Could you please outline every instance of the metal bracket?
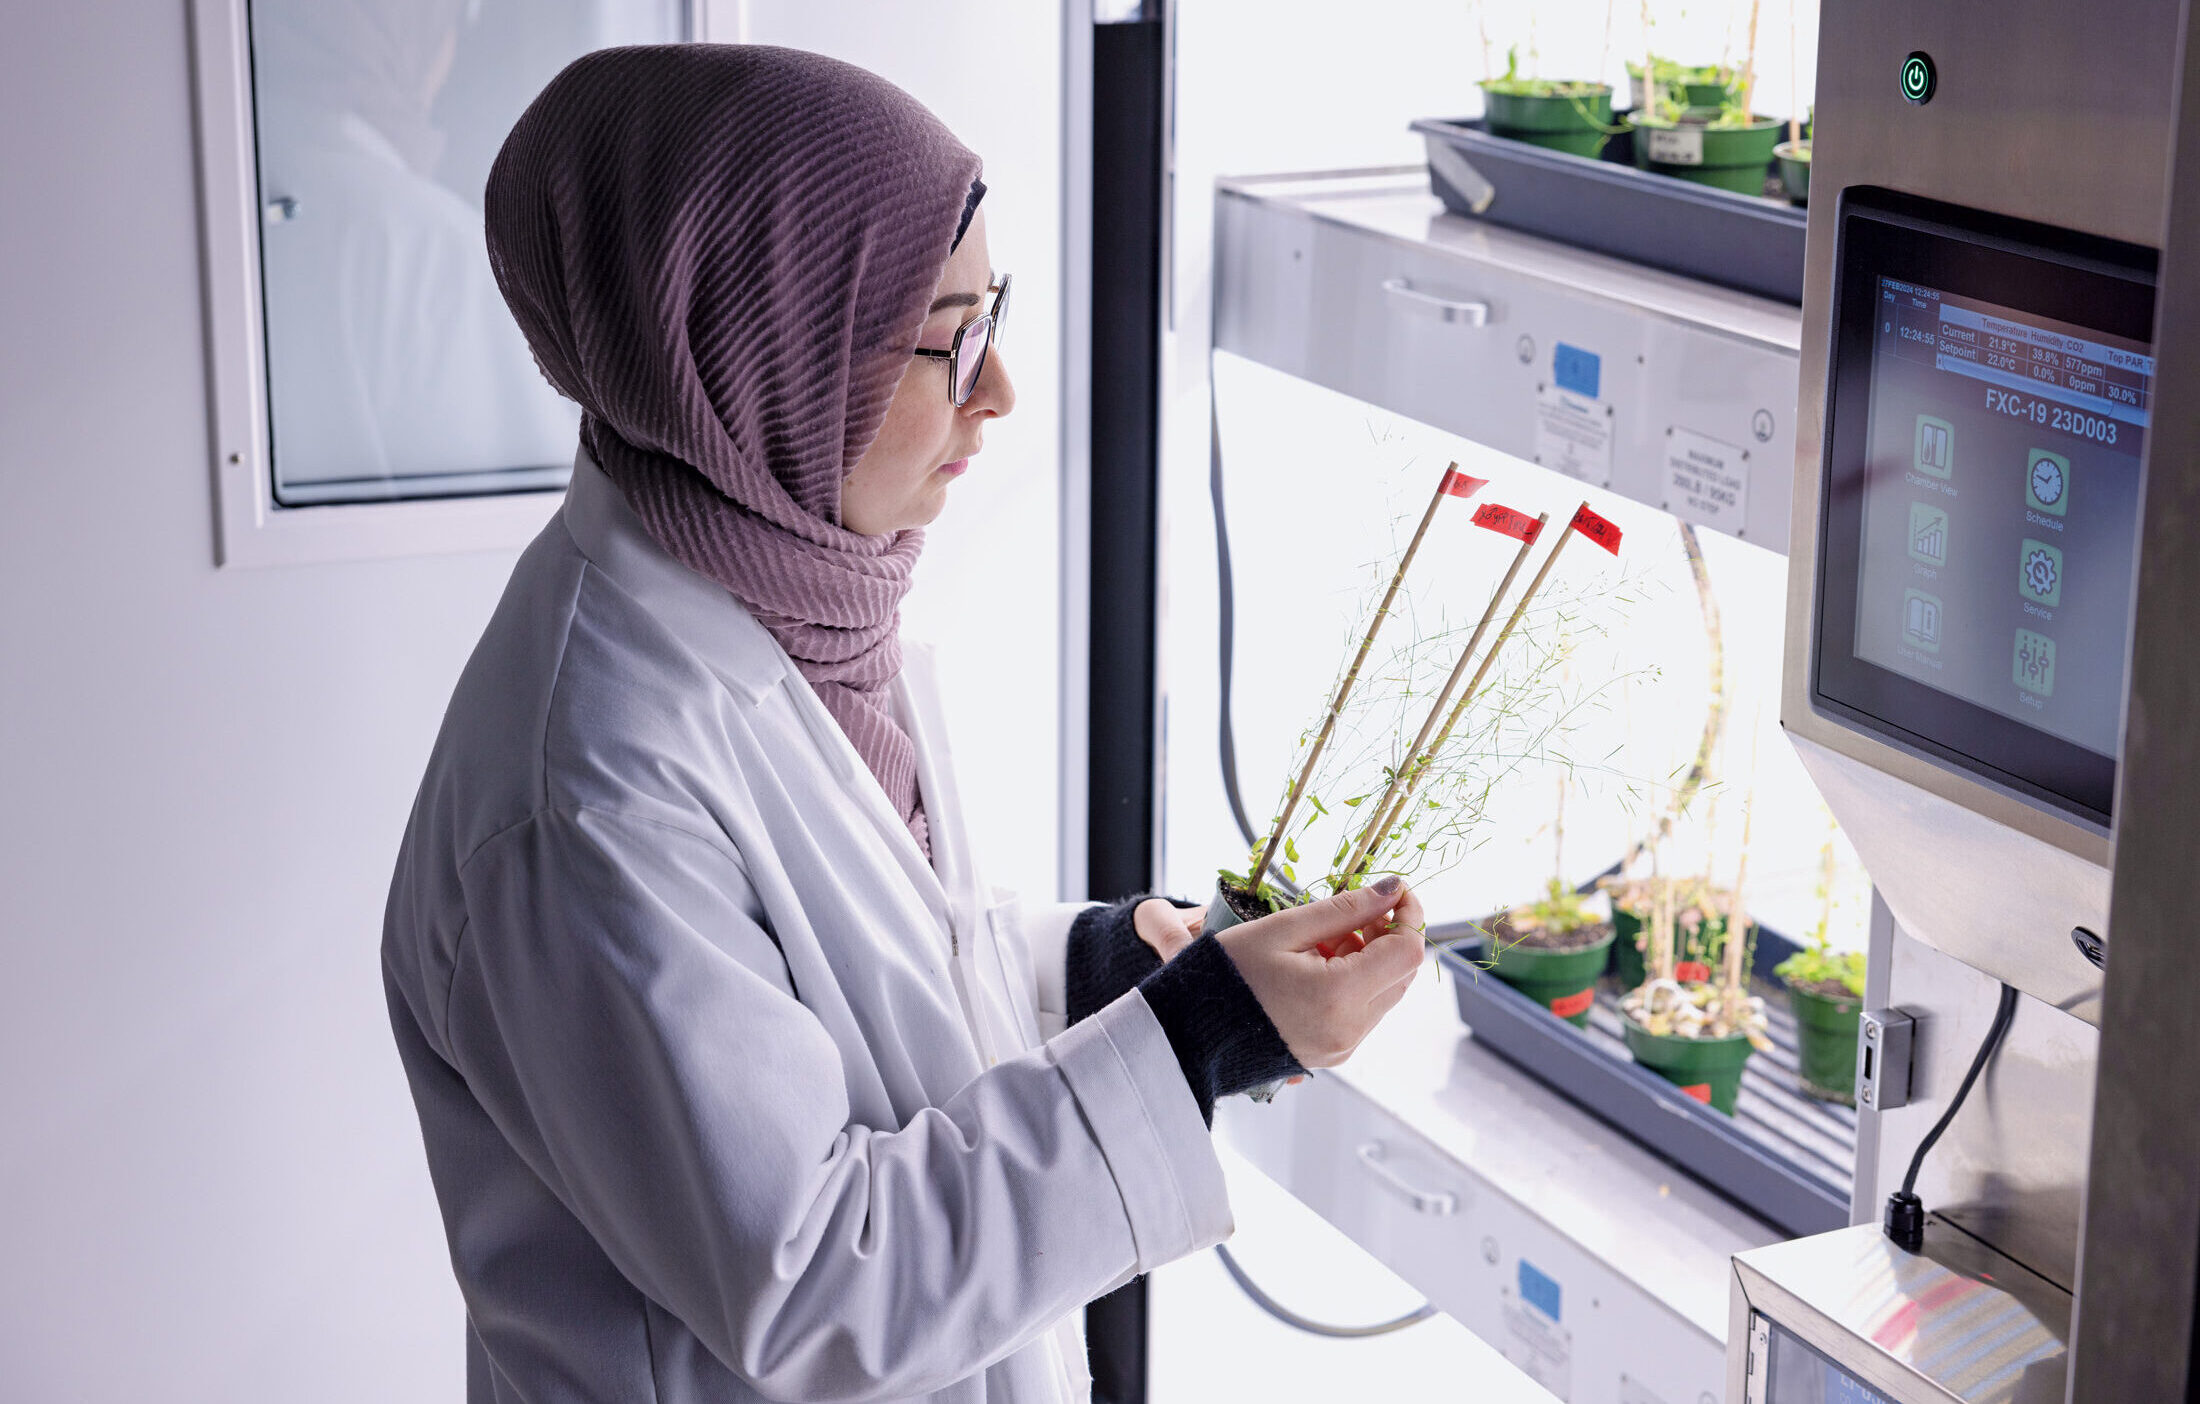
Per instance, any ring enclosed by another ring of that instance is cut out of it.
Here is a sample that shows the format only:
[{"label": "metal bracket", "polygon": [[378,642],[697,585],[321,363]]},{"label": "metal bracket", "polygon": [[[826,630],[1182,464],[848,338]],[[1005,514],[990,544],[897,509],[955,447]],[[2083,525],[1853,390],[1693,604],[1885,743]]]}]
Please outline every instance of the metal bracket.
[{"label": "metal bracket", "polygon": [[1860,1032],[1856,1086],[1858,1107],[1884,1112],[1906,1106],[1910,1099],[1914,1025],[1912,1016],[1898,1009],[1864,1010],[1860,1016]]}]

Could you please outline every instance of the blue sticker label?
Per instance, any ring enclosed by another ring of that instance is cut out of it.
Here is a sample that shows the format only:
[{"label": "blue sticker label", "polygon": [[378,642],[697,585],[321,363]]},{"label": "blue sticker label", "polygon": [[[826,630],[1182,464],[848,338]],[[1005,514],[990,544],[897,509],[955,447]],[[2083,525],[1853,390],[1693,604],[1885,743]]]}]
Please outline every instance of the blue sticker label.
[{"label": "blue sticker label", "polygon": [[1555,345],[1553,364],[1554,381],[1560,389],[1594,399],[1599,398],[1601,359],[1597,354],[1560,342]]},{"label": "blue sticker label", "polygon": [[1541,1272],[1524,1258],[1518,1264],[1518,1288],[1522,1300],[1535,1307],[1555,1323],[1561,1320],[1561,1285]]}]

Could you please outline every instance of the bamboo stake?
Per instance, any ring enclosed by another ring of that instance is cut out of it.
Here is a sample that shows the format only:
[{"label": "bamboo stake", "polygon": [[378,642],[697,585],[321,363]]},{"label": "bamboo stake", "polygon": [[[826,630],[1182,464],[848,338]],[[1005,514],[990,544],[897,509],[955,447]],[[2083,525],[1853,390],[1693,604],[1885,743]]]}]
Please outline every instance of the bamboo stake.
[{"label": "bamboo stake", "polygon": [[[1357,873],[1376,842],[1390,830],[1419,783],[1419,779],[1481,685],[1497,655],[1521,621],[1530,603],[1543,585],[1565,544],[1574,534],[1578,512],[1562,532],[1517,603],[1516,608],[1484,656],[1481,665],[1461,695],[1438,738],[1423,751],[1430,725],[1426,721],[1404,765],[1398,769],[1343,871],[1348,875]],[[1491,605],[1493,609],[1533,542],[1524,543]],[[1462,669],[1481,633],[1479,628],[1454,673]],[[1538,536],[1549,515],[1539,514]],[[1432,709],[1429,721],[1433,722],[1437,711]]]},{"label": "bamboo stake", "polygon": [[1797,0],[1789,0],[1788,13],[1788,51],[1790,75],[1790,101],[1791,113],[1788,119],[1788,141],[1792,144],[1800,141],[1800,117],[1792,111],[1800,96],[1796,33],[1798,18]]},{"label": "bamboo stake", "polygon": [[1662,875],[1658,849],[1654,844],[1650,851],[1652,896],[1650,937],[1646,954],[1646,982],[1673,979],[1675,960],[1671,882]]},{"label": "bamboo stake", "polygon": [[1728,905],[1722,980],[1722,1013],[1731,1031],[1739,1027],[1743,1010],[1747,920],[1744,898],[1751,843],[1757,759],[1757,731],[1753,729],[1751,763],[1751,787],[1745,798],[1740,852],[1735,883]]},{"label": "bamboo stake", "polygon": [[1741,97],[1745,124],[1754,120],[1755,112],[1753,104],[1754,96],[1755,67],[1759,18],[1762,0],[1751,0],[1749,14],[1748,37]]},{"label": "bamboo stake", "polygon": [[1458,467],[1455,460],[1447,467],[1385,591],[1359,647],[1337,689],[1305,763],[1288,792],[1284,806],[1263,843],[1249,879],[1249,888],[1257,894],[1262,880],[1323,751],[1334,730],[1336,722],[1423,539],[1447,493],[1446,489]]}]

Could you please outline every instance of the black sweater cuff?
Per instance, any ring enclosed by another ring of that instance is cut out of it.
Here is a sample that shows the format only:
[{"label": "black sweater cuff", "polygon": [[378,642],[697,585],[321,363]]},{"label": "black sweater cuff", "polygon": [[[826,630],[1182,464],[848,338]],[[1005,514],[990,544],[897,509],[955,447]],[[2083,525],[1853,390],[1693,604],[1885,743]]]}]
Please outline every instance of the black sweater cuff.
[{"label": "black sweater cuff", "polygon": [[1212,935],[1204,935],[1138,985],[1165,1033],[1204,1119],[1211,1125],[1215,1101],[1304,1072],[1224,948]]},{"label": "black sweater cuff", "polygon": [[1138,987],[1167,1037],[1203,1117],[1211,1126],[1214,1103],[1220,1098],[1304,1073],[1222,945],[1211,936],[1203,936],[1166,964],[1135,932],[1134,913],[1143,896],[1081,912],[1072,924],[1066,956],[1066,994],[1070,1023],[1079,1021]]},{"label": "black sweater cuff", "polygon": [[1151,898],[1141,895],[1109,906],[1088,908],[1073,919],[1066,952],[1065,985],[1068,1021],[1074,1024],[1105,1007],[1162,967],[1158,953],[1137,935],[1133,919],[1137,904]]}]

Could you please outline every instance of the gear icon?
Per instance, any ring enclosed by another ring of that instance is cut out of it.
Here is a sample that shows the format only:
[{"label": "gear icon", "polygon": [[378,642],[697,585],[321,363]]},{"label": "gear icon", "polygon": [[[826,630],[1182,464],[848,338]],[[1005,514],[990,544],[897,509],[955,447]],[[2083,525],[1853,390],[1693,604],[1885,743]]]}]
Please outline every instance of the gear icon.
[{"label": "gear icon", "polygon": [[2059,584],[2059,563],[2052,552],[2036,549],[2027,554],[2024,569],[2027,586],[2031,593],[2038,597],[2047,598],[2055,595]]}]

